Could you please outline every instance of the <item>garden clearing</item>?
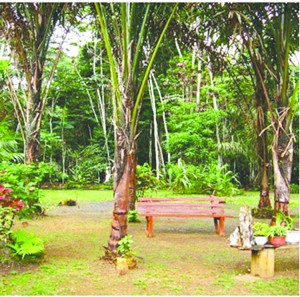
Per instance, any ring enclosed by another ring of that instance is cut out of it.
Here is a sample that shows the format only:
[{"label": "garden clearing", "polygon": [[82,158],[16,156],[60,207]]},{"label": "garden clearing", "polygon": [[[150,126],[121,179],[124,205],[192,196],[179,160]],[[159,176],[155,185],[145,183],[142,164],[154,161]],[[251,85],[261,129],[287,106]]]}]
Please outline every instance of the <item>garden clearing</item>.
[{"label": "garden clearing", "polygon": [[[238,223],[238,218],[228,220],[225,227],[226,237],[217,236],[210,218],[204,219],[190,218],[183,220],[179,218],[163,218],[157,219],[155,236],[151,238],[145,238],[145,223],[143,217],[141,223],[130,223],[128,230],[133,237],[135,251],[140,258],[137,268],[121,275],[114,266],[100,259],[103,254],[102,246],[106,246],[110,231],[111,215],[113,206],[111,191],[102,191],[103,199],[89,198],[92,192],[86,190],[86,200],[79,193],[77,199],[71,191],[57,191],[57,197],[63,192],[79,201],[77,206],[70,207],[66,206],[48,208],[46,216],[39,219],[16,223],[15,229],[24,228],[35,233],[45,241],[46,253],[42,263],[37,264],[17,265],[1,271],[0,282],[0,295],[7,295],[299,295],[299,253],[297,249],[278,251],[276,258],[275,277],[265,280],[254,277],[249,274],[250,264],[250,252],[240,252],[228,246],[227,239]],[[239,205],[246,201],[253,201],[255,207],[258,194],[254,192],[253,197],[237,197],[224,199],[234,202],[232,210],[238,213]],[[45,194],[55,196],[55,191],[49,191]],[[298,199],[295,195],[293,200]]]}]

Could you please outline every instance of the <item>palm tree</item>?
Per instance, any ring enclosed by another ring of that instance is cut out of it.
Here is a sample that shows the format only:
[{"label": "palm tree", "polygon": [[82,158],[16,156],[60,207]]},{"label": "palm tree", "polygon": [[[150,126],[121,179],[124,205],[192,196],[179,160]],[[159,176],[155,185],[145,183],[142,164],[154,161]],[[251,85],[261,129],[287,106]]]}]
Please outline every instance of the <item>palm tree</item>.
[{"label": "palm tree", "polygon": [[[26,163],[37,162],[39,155],[41,121],[51,80],[53,77],[55,68],[57,64],[61,48],[58,49],[58,53],[53,62],[48,81],[44,83],[44,72],[47,59],[48,50],[53,33],[58,23],[62,20],[68,4],[58,3],[2,3],[0,6],[1,15],[0,24],[0,36],[4,38],[10,49],[10,55],[14,63],[14,73],[6,72],[6,82],[19,124],[24,145],[24,157]],[[19,83],[14,83],[17,78]]]},{"label": "palm tree", "polygon": [[243,43],[249,54],[254,71],[257,87],[262,97],[265,113],[268,111],[271,123],[268,127],[265,122],[265,127],[261,134],[268,128],[273,137],[272,146],[271,144],[274,178],[274,190],[275,210],[279,210],[289,215],[290,184],[292,167],[294,135],[292,129],[292,120],[297,108],[298,86],[293,89],[289,82],[289,60],[294,51],[298,50],[299,17],[299,5],[296,3],[263,3],[253,4],[237,4],[232,6],[230,11],[231,19],[231,23],[242,38]]},{"label": "palm tree", "polygon": [[[262,44],[262,56],[260,57],[255,54],[254,43],[246,42],[251,57],[253,66],[257,71],[257,80],[260,84],[270,115],[273,138],[272,145],[272,155],[274,178],[274,192],[275,210],[279,210],[288,215],[289,211],[290,185],[292,167],[294,135],[292,129],[292,120],[297,108],[298,86],[293,90],[289,82],[289,60],[292,53],[297,49],[299,26],[299,7],[297,3],[276,3],[256,7],[262,12],[258,17],[256,16],[253,25],[257,34],[257,39],[261,38]],[[262,58],[265,64],[268,72],[268,86],[263,79],[257,61]],[[264,31],[260,30],[267,19]]]},{"label": "palm tree", "polygon": [[[292,122],[297,106],[298,86],[293,88],[289,83],[289,60],[291,56],[299,47],[299,3],[232,3],[224,5],[208,5],[211,16],[206,24],[220,44],[235,44],[237,48],[243,48],[249,56],[254,75],[255,94],[254,99],[258,113],[257,127],[258,145],[258,154],[263,162],[262,171],[261,193],[260,204],[268,204],[268,197],[263,197],[263,192],[268,191],[267,165],[268,161],[268,148],[271,144],[267,142],[267,131],[273,138],[271,149],[274,178],[274,191],[275,209],[280,210],[287,214],[289,213],[290,184],[292,167],[294,135],[292,129]],[[205,9],[205,15],[209,13]]]},{"label": "palm tree", "polygon": [[[110,67],[112,86],[112,98],[115,139],[114,192],[114,205],[112,227],[107,249],[115,255],[119,240],[127,234],[127,212],[129,208],[129,203],[135,200],[136,177],[135,173],[136,167],[136,158],[139,115],[142,101],[152,66],[153,67],[154,59],[162,42],[164,36],[174,14],[178,4],[173,5],[144,3],[111,3],[107,4],[95,3],[100,28],[104,42]],[[161,31],[159,23],[154,21],[159,19],[160,14],[165,15],[166,11],[169,13],[167,21],[165,22]],[[154,44],[152,48],[149,47],[150,42],[154,39]],[[149,55],[143,56],[144,49]],[[149,34],[152,28],[155,35]]]}]

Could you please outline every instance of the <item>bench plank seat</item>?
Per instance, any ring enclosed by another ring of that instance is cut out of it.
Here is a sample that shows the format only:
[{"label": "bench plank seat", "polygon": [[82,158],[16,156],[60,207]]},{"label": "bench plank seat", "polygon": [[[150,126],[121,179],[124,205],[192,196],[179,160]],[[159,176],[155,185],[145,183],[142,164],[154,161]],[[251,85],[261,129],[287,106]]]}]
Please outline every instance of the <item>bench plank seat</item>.
[{"label": "bench plank seat", "polygon": [[224,203],[224,201],[223,199],[219,197],[215,197],[211,200],[212,195],[208,197],[187,197],[180,197],[162,198],[156,198],[144,197],[138,198],[139,203],[140,202],[142,202],[149,201],[147,202],[162,201],[218,201],[222,203]]},{"label": "bench plank seat", "polygon": [[137,204],[137,209],[141,216],[145,216],[147,222],[146,233],[148,237],[153,237],[153,217],[209,217],[213,218],[216,233],[220,235],[224,235],[224,221],[226,217],[233,217],[225,214],[224,208],[225,204],[224,199],[212,195],[208,197],[183,197],[161,198],[153,198],[147,197],[139,198]]}]

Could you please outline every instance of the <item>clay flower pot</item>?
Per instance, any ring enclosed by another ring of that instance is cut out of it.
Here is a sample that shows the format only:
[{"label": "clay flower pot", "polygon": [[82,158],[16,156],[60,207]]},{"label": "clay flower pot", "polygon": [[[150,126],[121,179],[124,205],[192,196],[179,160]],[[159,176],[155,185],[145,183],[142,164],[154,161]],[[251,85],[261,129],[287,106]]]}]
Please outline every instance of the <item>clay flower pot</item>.
[{"label": "clay flower pot", "polygon": [[269,240],[269,243],[276,247],[278,247],[284,245],[286,242],[286,236],[270,236],[268,240]]}]

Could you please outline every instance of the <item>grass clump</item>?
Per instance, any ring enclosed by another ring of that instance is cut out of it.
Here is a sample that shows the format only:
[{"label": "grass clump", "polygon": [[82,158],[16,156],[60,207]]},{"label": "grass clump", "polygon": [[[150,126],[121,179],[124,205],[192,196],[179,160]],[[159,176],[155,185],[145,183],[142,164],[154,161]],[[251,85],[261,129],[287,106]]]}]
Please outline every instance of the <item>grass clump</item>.
[{"label": "grass clump", "polygon": [[293,279],[286,277],[280,277],[280,278],[273,280],[268,281],[264,280],[260,280],[253,282],[243,284],[246,285],[249,289],[249,293],[252,295],[299,295],[299,281],[295,279]]}]

